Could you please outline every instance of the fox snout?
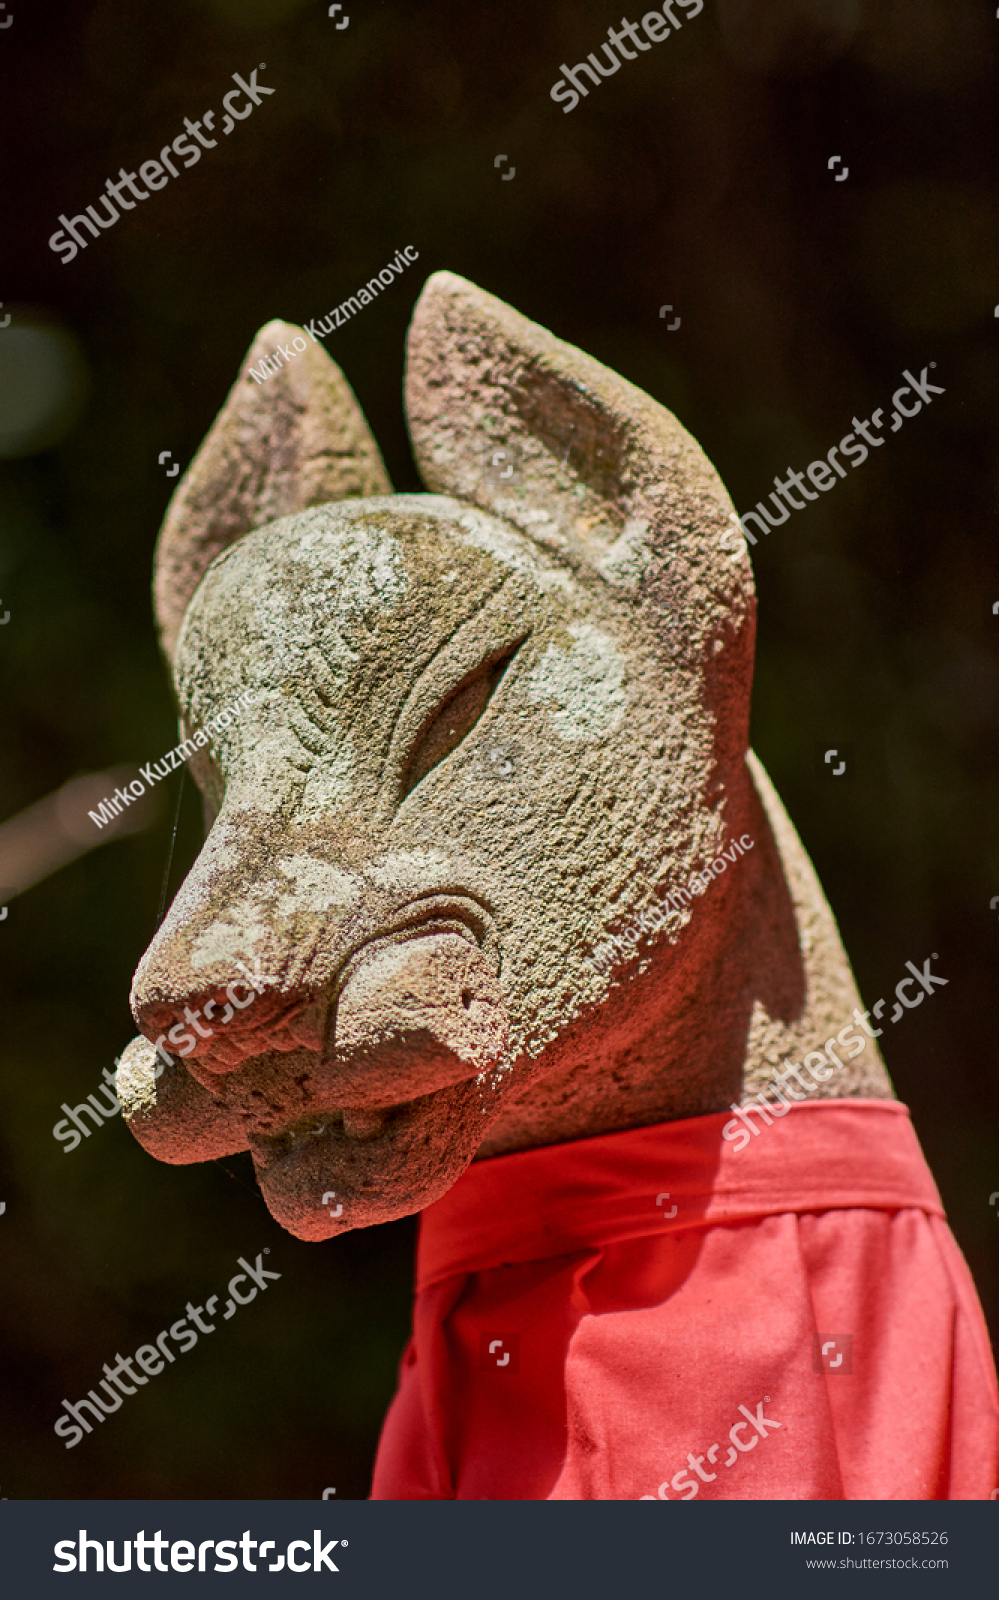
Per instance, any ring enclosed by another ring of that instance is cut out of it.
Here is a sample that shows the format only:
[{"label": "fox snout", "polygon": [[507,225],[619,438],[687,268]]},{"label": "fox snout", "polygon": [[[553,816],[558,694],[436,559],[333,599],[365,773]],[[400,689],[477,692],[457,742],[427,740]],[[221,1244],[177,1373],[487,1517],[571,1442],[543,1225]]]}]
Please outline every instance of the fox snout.
[{"label": "fox snout", "polygon": [[[398,1182],[415,1195],[425,1180],[427,1131],[444,1131],[461,1112],[474,1128],[473,1106],[489,1101],[506,1061],[508,1013],[498,976],[499,945],[488,918],[450,896],[430,896],[360,943],[318,989],[269,987],[243,963],[246,979],[208,990],[193,984],[184,1000],[136,1002],[135,1012],[145,1035],[123,1054],[118,1082],[126,1119],[143,1146],[162,1160],[185,1162],[250,1149],[271,1210],[299,1237],[325,1237],[357,1223],[349,1214],[335,1224],[318,1205],[330,1171],[354,1197],[353,1214],[361,1192],[388,1216],[397,1202],[380,1192],[378,1174],[401,1162]],[[435,1157],[433,1183],[446,1187],[472,1152],[459,1142],[443,1164]]]}]

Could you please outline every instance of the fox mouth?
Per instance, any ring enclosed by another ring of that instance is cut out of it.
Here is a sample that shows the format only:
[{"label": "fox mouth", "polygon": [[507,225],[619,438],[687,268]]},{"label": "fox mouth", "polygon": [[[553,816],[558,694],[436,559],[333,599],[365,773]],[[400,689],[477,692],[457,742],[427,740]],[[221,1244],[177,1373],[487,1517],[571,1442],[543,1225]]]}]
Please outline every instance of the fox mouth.
[{"label": "fox mouth", "polygon": [[475,1081],[456,1084],[405,1102],[370,1109],[321,1114],[300,1119],[273,1135],[251,1134],[248,1141],[261,1191],[273,1216],[299,1239],[316,1240],[420,1210],[449,1188],[471,1159],[481,1135],[481,1095]]},{"label": "fox mouth", "polygon": [[350,1142],[380,1141],[392,1130],[411,1120],[422,1099],[433,1098],[427,1096],[389,1106],[340,1107],[297,1118],[274,1132],[252,1131],[246,1137],[259,1174],[269,1170],[289,1157],[297,1159],[311,1147],[321,1143],[324,1149]]},{"label": "fox mouth", "polygon": [[[496,972],[498,948],[479,909],[451,896],[432,896],[403,909],[392,927],[357,948],[343,965],[336,988],[323,999],[327,1010],[320,1049],[287,1056],[268,1050],[220,1083],[197,1062],[188,1069],[238,1119],[260,1175],[278,1206],[288,1203],[301,1226],[316,1226],[316,1184],[334,1173],[339,1194],[364,1192],[365,1204],[386,1205],[385,1172],[394,1171],[393,1185],[407,1191],[413,1179],[405,1164],[451,1166],[457,1119],[465,1118],[467,1151],[474,1152],[487,1106],[496,1099],[485,1087],[507,1058],[508,1010]],[[371,1184],[382,1185],[374,1198],[367,1192]]]}]

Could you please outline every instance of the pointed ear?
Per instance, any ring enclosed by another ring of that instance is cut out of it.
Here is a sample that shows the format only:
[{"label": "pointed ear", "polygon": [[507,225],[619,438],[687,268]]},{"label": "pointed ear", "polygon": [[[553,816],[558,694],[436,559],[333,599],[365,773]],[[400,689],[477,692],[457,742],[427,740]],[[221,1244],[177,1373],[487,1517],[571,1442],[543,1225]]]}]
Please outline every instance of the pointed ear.
[{"label": "pointed ear", "polygon": [[583,575],[588,570],[639,604],[659,632],[667,635],[671,654],[692,652],[699,659],[723,626],[736,633],[752,655],[753,580],[744,542],[731,525],[732,504],[713,465],[675,417],[641,390],[472,284],[449,272],[431,276],[416,306],[409,338],[406,383],[407,414],[416,459],[427,488],[470,501],[517,524],[533,540],[557,551]]},{"label": "pointed ear", "polygon": [[[222,551],[256,527],[312,506],[341,499],[393,492],[377,446],[349,385],[332,359],[298,327],[275,319],[260,329],[244,361],[235,385],[170,501],[157,544],[154,563],[154,602],[164,651],[170,660],[185,610],[209,565]],[[305,350],[295,347],[291,361],[275,370],[262,364],[281,345],[291,347],[296,337]]]}]

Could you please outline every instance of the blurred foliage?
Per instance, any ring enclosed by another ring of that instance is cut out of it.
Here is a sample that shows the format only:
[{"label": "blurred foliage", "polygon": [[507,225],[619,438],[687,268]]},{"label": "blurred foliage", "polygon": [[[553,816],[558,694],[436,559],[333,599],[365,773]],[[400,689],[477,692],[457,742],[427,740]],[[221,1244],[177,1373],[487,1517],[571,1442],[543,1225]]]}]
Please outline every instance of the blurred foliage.
[{"label": "blurred foliage", "polygon": [[[470,8],[464,0],[347,0],[348,30],[304,0],[180,0],[150,9],[131,0],[53,0],[39,13],[22,6],[0,46],[4,165],[0,294],[72,335],[86,362],[90,401],[69,432],[44,453],[0,463],[0,597],[12,620],[0,630],[0,816],[9,816],[78,772],[156,757],[175,741],[171,696],[155,646],[149,598],[151,547],[172,486],[156,457],[190,460],[262,322],[320,315],[407,244],[420,251],[418,266],[326,343],[364,405],[398,489],[418,488],[400,404],[405,327],[422,280],[439,266],[459,271],[618,370],[676,411],[713,458],[741,511],[767,492],[774,474],[807,466],[931,360],[945,391],[841,487],[785,524],[753,552],[761,603],[753,738],[819,870],[869,1004],[934,949],[950,985],[882,1042],[994,1324],[999,1320],[997,1085],[986,1061],[994,1024],[999,875],[994,829],[999,633],[995,527],[999,503],[994,16],[971,0],[722,0],[593,91],[567,118],[548,98],[560,70],[596,48],[615,16],[595,2]],[[362,1497],[407,1327],[415,1224],[409,1220],[315,1247],[284,1235],[259,1201],[248,1156],[184,1169],[158,1165],[115,1119],[69,1155],[50,1135],[62,1101],[81,1101],[134,1032],[126,1004],[131,974],[154,929],[170,829],[98,849],[18,900],[0,930],[4,991],[0,1071],[1,1487],[9,1497],[224,1497]],[[282,1278],[69,1452],[51,1432],[62,1398],[79,1399],[118,1350],[127,1355],[267,1246]],[[262,61],[273,94],[231,136],[64,265],[46,245],[58,217],[95,203],[108,175],[137,168]],[[859,775],[842,788],[815,776],[814,746],[852,741]],[[200,811],[189,789],[170,884],[174,890],[200,846]],[[683,319],[671,335],[657,311],[667,301]],[[501,150],[517,172],[503,183],[492,162]],[[850,173],[837,184],[826,163],[836,153]]]}]

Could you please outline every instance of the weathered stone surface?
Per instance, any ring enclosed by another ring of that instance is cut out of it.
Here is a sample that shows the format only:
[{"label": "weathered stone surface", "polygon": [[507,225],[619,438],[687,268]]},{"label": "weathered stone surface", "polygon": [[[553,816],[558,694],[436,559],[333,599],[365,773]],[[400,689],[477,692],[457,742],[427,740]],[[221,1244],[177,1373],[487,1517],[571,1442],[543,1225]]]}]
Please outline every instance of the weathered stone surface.
[{"label": "weathered stone surface", "polygon": [[262,383],[250,375],[277,347],[305,337],[300,328],[275,319],[264,326],[253,341],[228,398],[169,503],[154,557],[154,598],[164,653],[171,659],[186,605],[215,557],[246,532],[295,511],[334,500],[391,492],[391,486],[377,447],[348,383],[322,346],[306,339],[307,349]]},{"label": "weathered stone surface", "polygon": [[159,1159],[174,1164],[186,1164],[240,1152],[246,1148],[246,1135],[240,1119],[225,1108],[178,1063],[164,1066],[151,1043],[140,1035],[121,1054],[116,1073],[116,1091],[126,1122],[145,1148]]},{"label": "weathered stone surface", "polygon": [[[184,1097],[174,1081],[133,1095],[125,1114],[147,1148],[172,1160],[206,1159],[242,1129],[271,1212],[298,1237],[316,1238],[417,1210],[445,1191],[472,1158],[725,1108],[789,1056],[819,1048],[848,1023],[859,998],[830,912],[807,858],[760,765],[747,751],[754,615],[751,567],[719,545],[731,505],[713,468],[679,422],[640,391],[460,278],[437,273],[416,306],[409,348],[407,407],[418,461],[432,494],[339,499],[234,536],[188,601],[173,660],[183,727],[197,728],[252,686],[256,702],[191,763],[217,821],[135,976],[131,1003],[143,1033],[185,1053],[176,1070],[201,1088]],[[706,888],[598,970],[593,953],[613,934],[625,936],[727,849],[732,859]],[[816,1092],[827,1096],[892,1094],[871,1040]],[[183,537],[176,531],[177,570],[193,570],[206,539],[192,512]],[[247,440],[246,479],[263,474],[269,431],[262,423]],[[204,525],[226,517],[227,475],[212,503],[207,478],[200,493]],[[345,1208],[335,1219],[321,1201],[330,1190]]]}]

